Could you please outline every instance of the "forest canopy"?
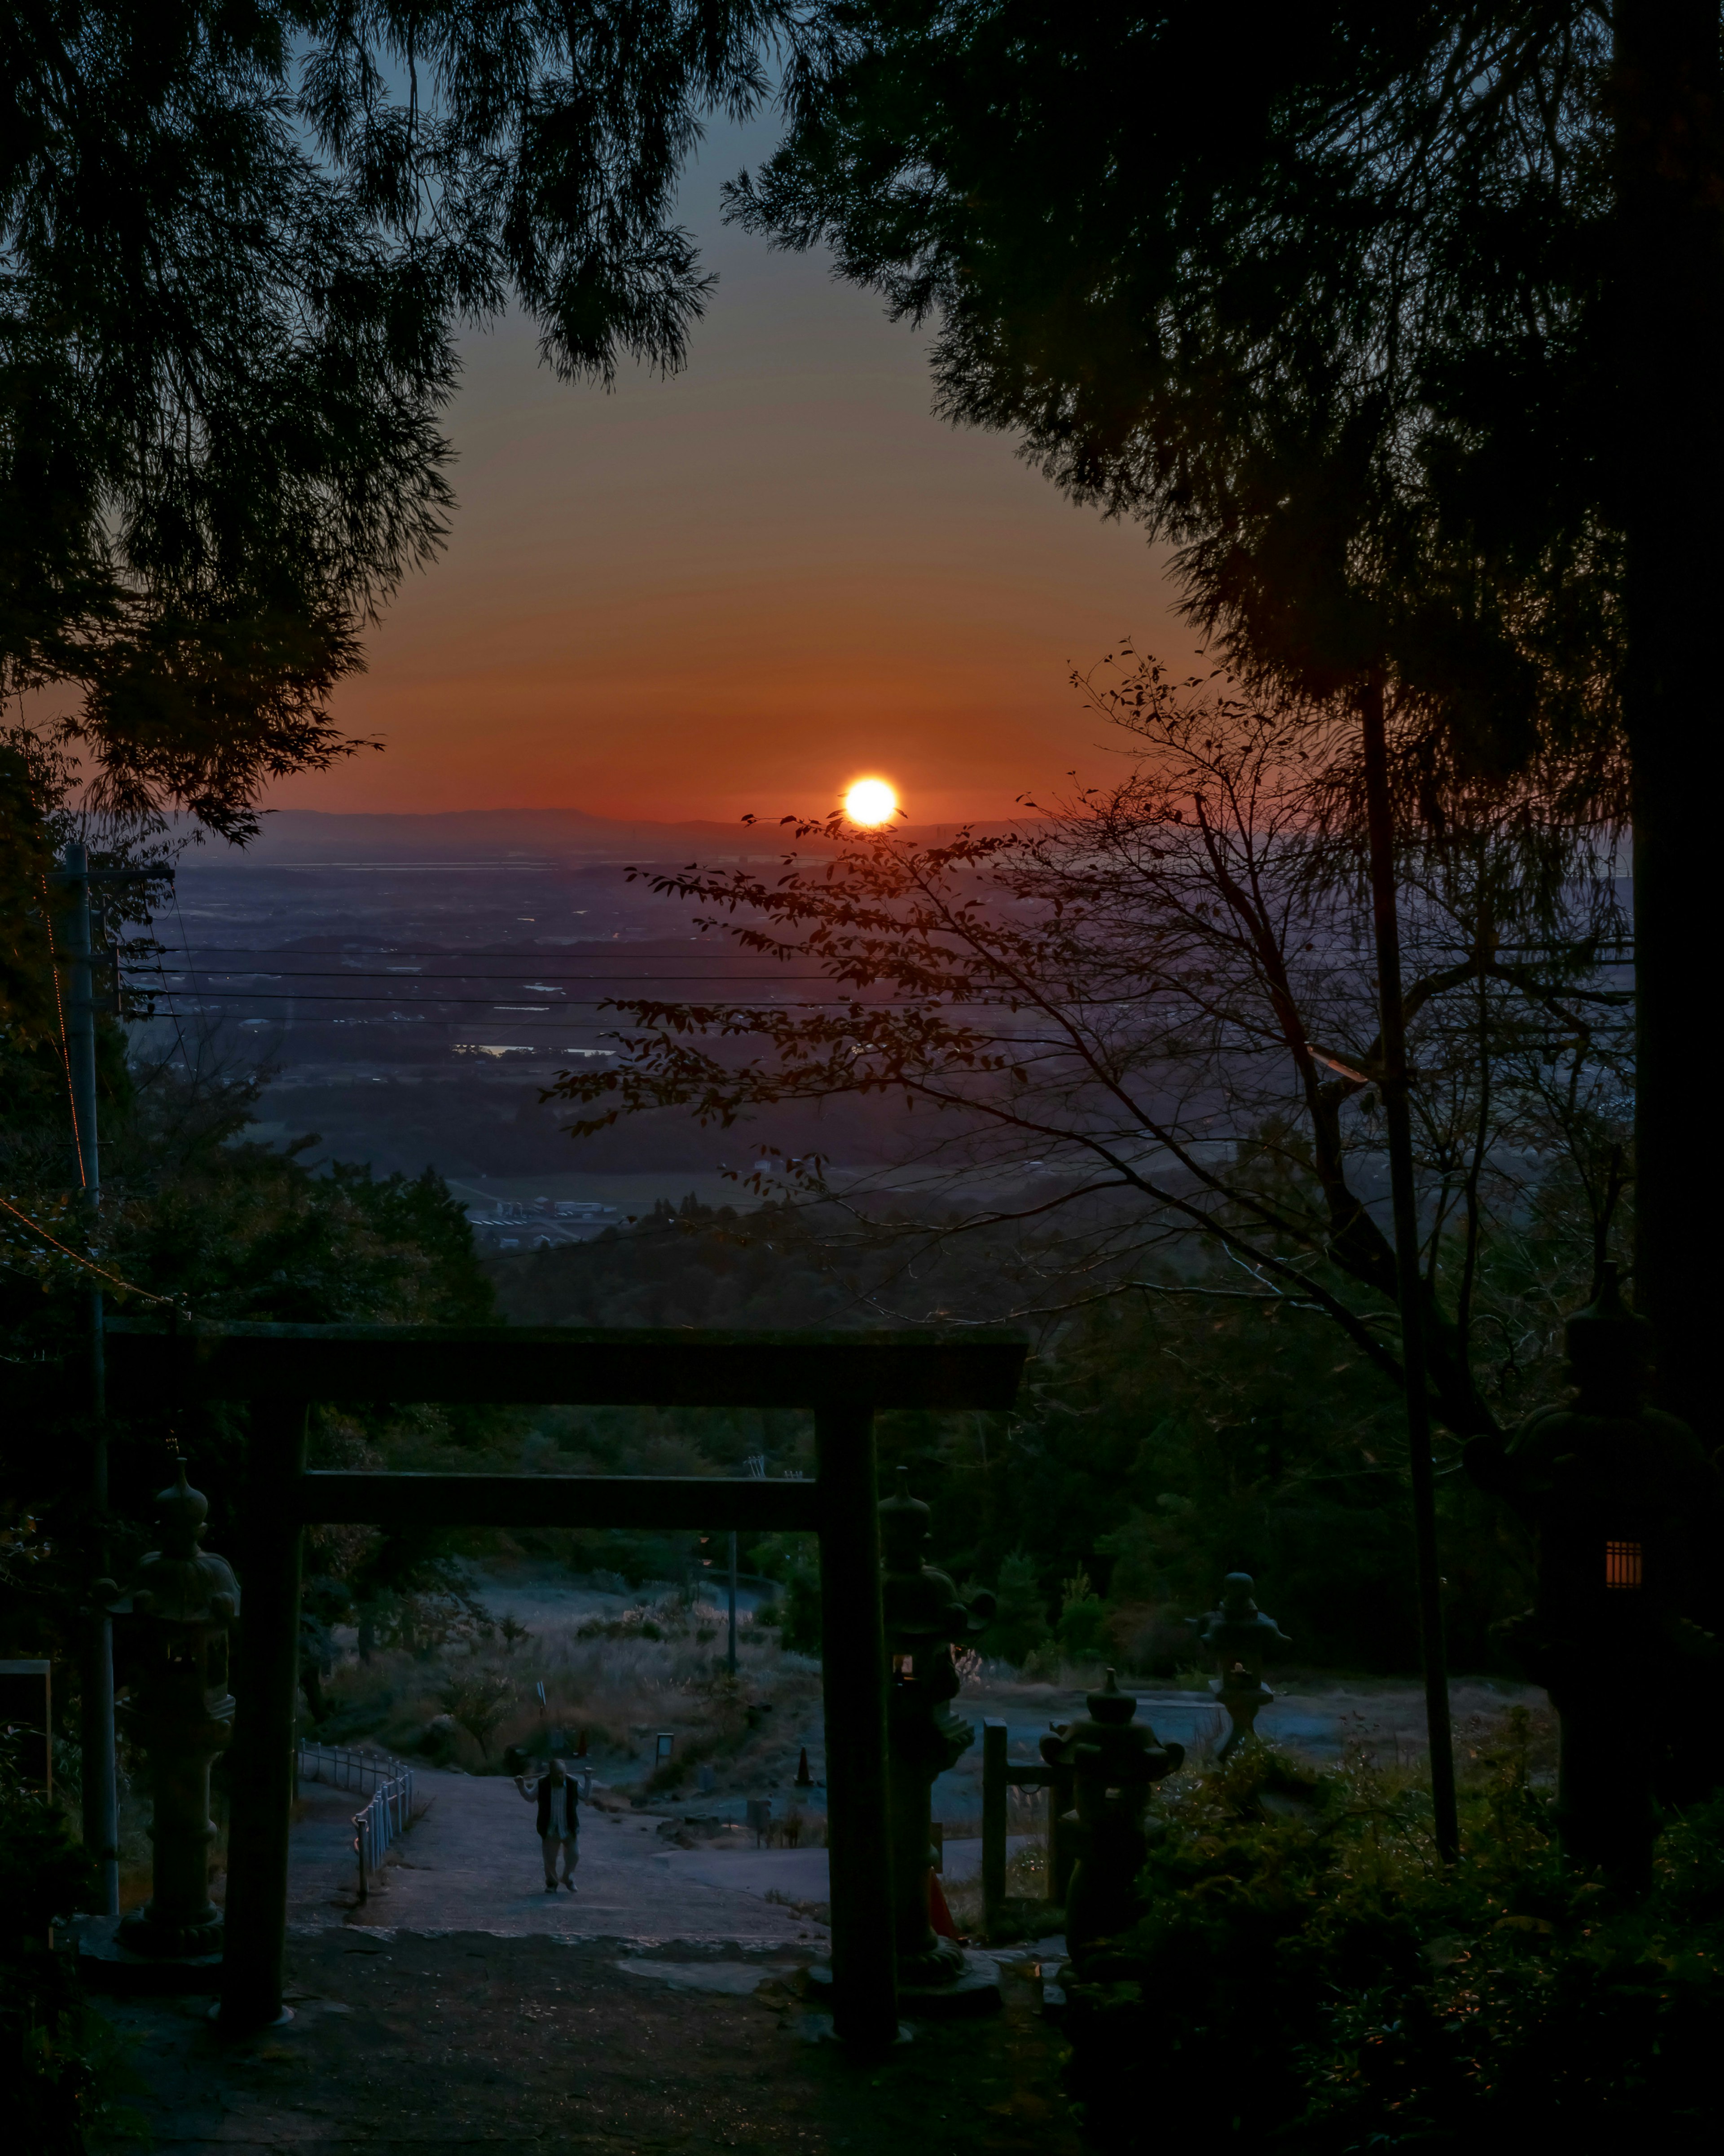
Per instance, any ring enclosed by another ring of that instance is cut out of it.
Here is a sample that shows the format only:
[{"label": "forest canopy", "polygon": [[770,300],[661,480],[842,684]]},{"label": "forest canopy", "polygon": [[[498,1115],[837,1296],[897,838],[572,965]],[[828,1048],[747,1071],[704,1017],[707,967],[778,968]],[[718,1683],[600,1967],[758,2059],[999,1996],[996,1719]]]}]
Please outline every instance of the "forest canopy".
[{"label": "forest canopy", "polygon": [[440,548],[453,502],[442,417],[459,377],[454,338],[516,304],[539,323],[542,357],[562,377],[610,380],[624,358],[675,370],[709,285],[673,212],[675,182],[708,110],[746,113],[765,91],[758,39],[777,10],[719,0],[559,13],[528,6],[331,6],[288,0],[100,0],[9,11],[0,26],[0,692],[80,757],[86,806],[125,825],[177,808],[232,839],[254,834],[259,788],[352,750],[329,712],[330,691],[362,663],[362,635],[400,580]]}]

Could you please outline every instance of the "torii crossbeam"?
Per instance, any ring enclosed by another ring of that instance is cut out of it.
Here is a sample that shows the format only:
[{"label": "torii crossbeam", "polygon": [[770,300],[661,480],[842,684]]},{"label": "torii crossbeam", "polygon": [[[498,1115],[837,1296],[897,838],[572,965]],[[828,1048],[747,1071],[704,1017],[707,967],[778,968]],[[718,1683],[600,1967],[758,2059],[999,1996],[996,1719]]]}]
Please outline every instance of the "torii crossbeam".
[{"label": "torii crossbeam", "polygon": [[[109,1403],[121,1411],[166,1399],[249,1403],[250,1452],[237,1564],[242,1588],[220,2024],[238,2034],[274,2023],[282,2013],[302,1528],[314,1522],[613,1527],[816,1532],[820,1539],[835,2026],[843,2037],[867,2044],[892,2041],[897,2011],[886,1807],[885,1692],[874,1414],[885,1408],[1002,1409],[1012,1405],[1028,1348],[1021,1336],[1003,1331],[789,1332],[245,1324],[180,1329],[110,1319],[106,1332]],[[813,1412],[818,1474],[813,1480],[307,1472],[305,1461],[308,1408],[315,1401],[791,1407]]]}]

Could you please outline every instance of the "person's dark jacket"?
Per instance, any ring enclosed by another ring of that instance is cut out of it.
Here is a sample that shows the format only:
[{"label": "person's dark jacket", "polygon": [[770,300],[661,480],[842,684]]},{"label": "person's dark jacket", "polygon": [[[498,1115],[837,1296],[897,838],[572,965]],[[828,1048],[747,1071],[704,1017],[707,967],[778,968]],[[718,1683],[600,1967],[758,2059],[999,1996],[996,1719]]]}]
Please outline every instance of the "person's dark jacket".
[{"label": "person's dark jacket", "polygon": [[[548,1775],[541,1778],[536,1789],[537,1805],[536,1820],[537,1831],[541,1837],[551,1832],[551,1804],[552,1784]],[[577,1811],[578,1789],[573,1778],[567,1778],[562,1785],[566,1795],[566,1817],[569,1835],[575,1835],[578,1830]]]}]

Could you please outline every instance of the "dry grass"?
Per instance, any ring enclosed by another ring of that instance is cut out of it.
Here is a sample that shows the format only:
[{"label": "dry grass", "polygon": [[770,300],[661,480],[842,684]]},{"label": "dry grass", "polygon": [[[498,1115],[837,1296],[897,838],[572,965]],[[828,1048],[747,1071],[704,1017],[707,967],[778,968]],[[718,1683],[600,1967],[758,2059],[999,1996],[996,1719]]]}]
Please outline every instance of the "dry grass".
[{"label": "dry grass", "polygon": [[[686,1791],[701,1765],[711,1768],[714,1796],[790,1784],[809,1723],[818,1729],[818,1666],[782,1650],[770,1630],[739,1627],[738,1671],[731,1676],[703,1615],[667,1600],[644,1610],[644,1621],[659,1637],[645,1636],[639,1622],[602,1627],[600,1636],[580,1636],[594,1627],[540,1627],[511,1652],[454,1646],[423,1657],[399,1650],[377,1651],[368,1663],[344,1659],[325,1687],[334,1711],[325,1730],[341,1742],[365,1737],[402,1754],[432,1753],[472,1772],[502,1772],[511,1754],[543,1757],[554,1739],[572,1749],[584,1738],[587,1756],[603,1779],[634,1779],[654,1758],[656,1732],[669,1730],[676,1740],[669,1767],[648,1773],[652,1789],[667,1794]],[[444,1703],[481,1676],[507,1685],[508,1697],[484,1747],[450,1715]]]},{"label": "dry grass", "polygon": [[[1045,1840],[1035,1840],[1009,1855],[1007,1867],[1005,1907],[993,1935],[993,1944],[1051,1935],[1063,1929],[1064,1911],[1049,1900],[1049,1879]],[[957,1932],[969,1939],[981,1939],[988,1935],[984,1918],[983,1884],[979,1876],[965,1881],[942,1880],[942,1890]],[[1012,1831],[1021,1830],[1013,1820]]]}]

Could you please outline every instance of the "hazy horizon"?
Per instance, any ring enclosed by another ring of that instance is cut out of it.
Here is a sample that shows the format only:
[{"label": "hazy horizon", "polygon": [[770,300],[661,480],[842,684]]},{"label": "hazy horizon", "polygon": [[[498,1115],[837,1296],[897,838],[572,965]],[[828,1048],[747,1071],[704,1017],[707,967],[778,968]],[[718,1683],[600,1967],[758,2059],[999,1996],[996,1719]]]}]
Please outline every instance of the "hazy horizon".
[{"label": "hazy horizon", "polygon": [[[423,865],[610,865],[618,873],[630,863],[685,860],[694,853],[711,861],[777,859],[793,841],[777,820],[605,817],[579,808],[542,805],[435,810],[265,808],[258,835],[244,846],[229,844],[202,831],[189,816],[172,819],[169,836],[178,842],[181,873],[230,876],[278,870]],[[1036,819],[1021,816],[1009,819],[972,819],[898,824],[899,834],[920,843],[942,841],[962,825],[982,835],[998,835]],[[825,856],[837,850],[832,841],[817,836],[793,842],[803,855]]]}]

